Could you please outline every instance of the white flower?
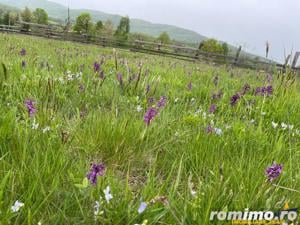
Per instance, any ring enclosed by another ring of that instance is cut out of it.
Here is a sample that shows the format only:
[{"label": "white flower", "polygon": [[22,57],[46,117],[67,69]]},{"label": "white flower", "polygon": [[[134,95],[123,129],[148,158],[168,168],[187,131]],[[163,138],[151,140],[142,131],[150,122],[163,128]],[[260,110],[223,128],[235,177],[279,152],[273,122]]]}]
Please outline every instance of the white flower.
[{"label": "white flower", "polygon": [[255,122],[255,120],[253,119],[249,122],[252,124],[256,123]]},{"label": "white flower", "polygon": [[39,220],[38,225],[42,225],[41,220],[40,222]]},{"label": "white flower", "polygon": [[141,112],[143,109],[139,104],[136,109],[138,111],[136,112]]},{"label": "white flower", "polygon": [[282,129],[285,130],[288,128],[288,125],[282,122],[281,125]]},{"label": "white flower", "polygon": [[110,188],[108,185],[104,191],[103,189],[104,195],[105,193],[105,198],[107,202],[108,204],[109,202],[113,197],[111,193],[110,192]]},{"label": "white flower", "polygon": [[195,190],[191,189],[191,191],[190,191],[192,196],[195,197],[197,193]]},{"label": "white flower", "polygon": [[64,84],[64,79],[61,77],[59,77],[58,80],[60,83]]},{"label": "white flower", "polygon": [[12,211],[14,212],[18,212],[20,208],[24,206],[24,203],[23,203],[18,200],[17,200],[11,208]]},{"label": "white flower", "polygon": [[50,127],[48,126],[43,129],[42,130],[43,133],[45,133],[49,131],[50,131]]},{"label": "white flower", "polygon": [[179,100],[179,98],[176,98],[174,101],[176,104]]},{"label": "white flower", "polygon": [[39,123],[35,123],[37,122],[34,120],[32,125],[32,129],[35,130],[37,130],[39,126]]},{"label": "white flower", "polygon": [[192,98],[191,101],[192,103],[195,102],[195,98]]},{"label": "white flower", "polygon": [[146,209],[147,207],[147,203],[143,202],[141,202],[140,207],[139,205],[138,212],[139,214],[143,213]]},{"label": "white flower", "polygon": [[222,129],[218,128],[216,128],[214,129],[216,134],[220,136],[223,134]]},{"label": "white flower", "polygon": [[176,131],[174,135],[176,136],[174,137],[178,137],[180,135],[178,131]]},{"label": "white flower", "polygon": [[293,130],[294,126],[295,125],[288,125],[288,129],[291,130]]},{"label": "white flower", "polygon": [[278,124],[279,123],[275,123],[273,120],[272,122],[272,126],[275,130],[277,128]]},{"label": "white flower", "polygon": [[266,112],[261,112],[261,115],[264,116],[266,115]]}]

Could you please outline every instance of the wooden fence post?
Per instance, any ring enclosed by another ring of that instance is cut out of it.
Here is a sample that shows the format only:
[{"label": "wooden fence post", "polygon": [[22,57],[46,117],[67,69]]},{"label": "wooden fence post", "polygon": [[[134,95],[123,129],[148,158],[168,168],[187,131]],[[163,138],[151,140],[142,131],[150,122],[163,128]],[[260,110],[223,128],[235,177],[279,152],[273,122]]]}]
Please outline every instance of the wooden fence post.
[{"label": "wooden fence post", "polygon": [[242,48],[242,46],[239,46],[238,50],[237,51],[234,63],[236,65],[238,61]]}]

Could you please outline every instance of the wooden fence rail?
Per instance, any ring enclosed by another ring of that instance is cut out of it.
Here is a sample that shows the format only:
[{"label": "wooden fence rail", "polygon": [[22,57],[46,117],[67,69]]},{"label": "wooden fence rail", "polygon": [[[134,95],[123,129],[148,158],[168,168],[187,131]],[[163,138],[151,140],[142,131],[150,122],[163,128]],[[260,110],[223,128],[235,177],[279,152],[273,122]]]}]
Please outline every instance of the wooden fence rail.
[{"label": "wooden fence rail", "polygon": [[[16,25],[12,26],[0,24],[0,32],[10,32],[42,37],[83,43],[99,45],[105,47],[112,47],[129,49],[132,51],[169,56],[192,61],[201,60],[221,64],[226,64],[240,67],[256,69],[262,69],[267,70],[276,68],[285,69],[290,58],[286,60],[286,64],[278,64],[270,60],[267,61],[257,60],[248,57],[244,60],[241,56],[241,47],[237,52],[236,56],[225,55],[200,51],[199,49],[185,46],[172,45],[168,45],[160,43],[137,40],[133,41],[122,41],[117,39],[98,36],[84,35],[67,31],[63,26],[55,25],[45,25],[22,22],[20,22]],[[300,70],[300,68],[296,67],[300,52],[297,52],[292,63],[291,68],[295,70]]]}]

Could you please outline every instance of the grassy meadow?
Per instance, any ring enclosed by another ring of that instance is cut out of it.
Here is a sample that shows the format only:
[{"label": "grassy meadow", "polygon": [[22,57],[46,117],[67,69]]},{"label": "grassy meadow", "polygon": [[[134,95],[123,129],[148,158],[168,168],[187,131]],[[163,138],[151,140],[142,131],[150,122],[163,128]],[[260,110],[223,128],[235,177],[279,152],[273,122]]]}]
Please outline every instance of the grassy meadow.
[{"label": "grassy meadow", "polygon": [[[54,225],[69,224],[111,224],[115,225],[154,224],[231,224],[226,222],[210,221],[210,211],[269,210],[281,210],[286,202],[293,208],[300,207],[300,84],[291,74],[285,75],[275,71],[273,73],[182,61],[170,58],[141,54],[123,50],[15,35],[0,34],[0,224]],[[264,171],[274,163],[283,164],[282,173],[271,182]],[[102,164],[100,169],[91,168],[91,163]]]}]

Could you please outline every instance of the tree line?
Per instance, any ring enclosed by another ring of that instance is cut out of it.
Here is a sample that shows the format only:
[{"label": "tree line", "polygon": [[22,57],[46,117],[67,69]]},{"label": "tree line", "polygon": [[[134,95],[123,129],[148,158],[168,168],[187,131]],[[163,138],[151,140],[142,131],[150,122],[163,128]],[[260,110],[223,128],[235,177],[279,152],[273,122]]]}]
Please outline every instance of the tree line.
[{"label": "tree line", "polygon": [[[162,32],[157,38],[147,35],[139,33],[130,33],[130,21],[129,17],[122,17],[117,27],[115,28],[113,23],[109,20],[103,22],[101,20],[94,22],[90,14],[88,13],[81,13],[76,19],[73,25],[68,21],[64,28],[67,31],[71,31],[75,32],[79,34],[88,35],[99,35],[116,39],[123,42],[128,41],[138,40],[154,42],[159,42],[163,44],[183,44],[172,40],[167,32]],[[41,24],[46,25],[50,23],[49,17],[47,12],[43,8],[38,8],[33,11],[26,7],[25,9],[19,12],[1,9],[0,10],[0,24],[10,25],[12,26],[16,24],[19,20],[24,22]],[[201,42],[198,48],[200,51],[221,54],[227,56],[230,50],[227,43],[221,43],[214,39],[208,39]],[[28,30],[30,29],[30,25],[23,25],[23,29]]]}]

